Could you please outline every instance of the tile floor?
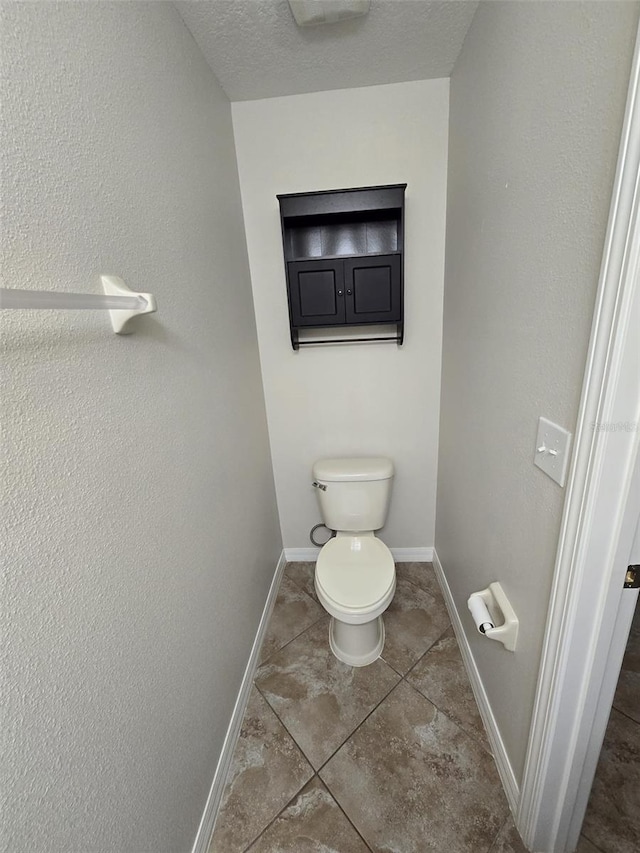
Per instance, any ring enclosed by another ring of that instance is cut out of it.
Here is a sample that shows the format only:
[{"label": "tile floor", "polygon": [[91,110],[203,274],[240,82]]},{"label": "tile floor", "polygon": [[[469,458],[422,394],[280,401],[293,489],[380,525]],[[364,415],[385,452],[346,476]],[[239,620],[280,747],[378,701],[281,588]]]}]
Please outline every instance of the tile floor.
[{"label": "tile floor", "polygon": [[[471,853],[526,853],[512,821],[443,600],[430,563],[397,563],[397,592],[384,617],[387,637],[382,657],[366,668],[351,668],[334,659],[328,647],[328,617],[317,601],[313,584],[314,563],[289,563],[285,570],[227,781],[209,853]],[[596,832],[581,841],[578,853],[627,853],[627,848],[602,848]]]}]

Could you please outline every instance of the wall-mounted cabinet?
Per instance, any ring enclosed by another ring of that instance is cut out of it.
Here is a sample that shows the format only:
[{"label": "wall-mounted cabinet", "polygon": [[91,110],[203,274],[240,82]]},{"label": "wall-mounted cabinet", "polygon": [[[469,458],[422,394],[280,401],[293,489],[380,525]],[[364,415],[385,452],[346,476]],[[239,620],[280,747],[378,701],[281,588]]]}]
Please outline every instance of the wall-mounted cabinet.
[{"label": "wall-mounted cabinet", "polygon": [[[362,326],[365,337],[348,340],[390,340],[401,344],[403,340],[403,309],[404,192],[407,184],[298,194],[279,195],[287,284],[291,340],[294,350],[307,343],[330,343],[346,339],[340,337],[340,328]],[[306,329],[333,329],[328,338],[304,340],[302,334]],[[385,327],[394,326],[394,334],[368,335],[366,326]]]}]

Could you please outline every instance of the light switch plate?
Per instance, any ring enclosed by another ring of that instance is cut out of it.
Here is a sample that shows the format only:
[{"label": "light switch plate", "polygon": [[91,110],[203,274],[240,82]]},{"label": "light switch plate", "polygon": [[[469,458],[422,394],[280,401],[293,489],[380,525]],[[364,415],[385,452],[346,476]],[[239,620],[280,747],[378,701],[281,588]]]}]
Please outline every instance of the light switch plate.
[{"label": "light switch plate", "polygon": [[563,428],[543,417],[539,418],[534,459],[534,463],[551,478],[561,486],[564,486],[567,473],[572,434]]}]

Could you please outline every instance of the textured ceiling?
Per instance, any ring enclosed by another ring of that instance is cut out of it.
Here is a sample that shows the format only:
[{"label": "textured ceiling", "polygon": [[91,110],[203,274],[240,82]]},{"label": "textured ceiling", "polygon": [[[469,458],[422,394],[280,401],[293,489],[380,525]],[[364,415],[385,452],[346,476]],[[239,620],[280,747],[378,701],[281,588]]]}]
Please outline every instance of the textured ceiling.
[{"label": "textured ceiling", "polygon": [[335,24],[301,29],[296,25],[286,0],[178,0],[175,4],[229,98],[235,101],[449,76],[478,3],[465,0],[372,0],[368,16]]}]

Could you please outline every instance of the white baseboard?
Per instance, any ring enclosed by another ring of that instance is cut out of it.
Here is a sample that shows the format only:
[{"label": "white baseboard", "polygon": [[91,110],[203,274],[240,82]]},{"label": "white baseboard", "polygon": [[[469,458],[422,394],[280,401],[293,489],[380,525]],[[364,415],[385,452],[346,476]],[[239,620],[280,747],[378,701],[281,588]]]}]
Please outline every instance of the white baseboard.
[{"label": "white baseboard", "polygon": [[480,675],[477,667],[449,586],[436,551],[433,548],[433,561],[434,569],[442,590],[466,669],[482,720],[485,726],[496,765],[512,814],[517,814],[520,798],[519,786],[512,768]]},{"label": "white baseboard", "polygon": [[278,561],[253,644],[226,734],[210,790],[191,853],[207,853],[223,793],[225,782],[241,727],[258,663],[260,650],[277,595],[278,590],[287,560],[283,550]]},{"label": "white baseboard", "polygon": [[390,550],[396,562],[432,562],[434,554],[434,547],[398,548],[390,547]]},{"label": "white baseboard", "polygon": [[[433,558],[434,547],[396,548],[391,547],[390,550],[396,562],[431,562]],[[318,556],[320,548],[284,548],[285,557],[288,562],[307,561],[315,562]]]},{"label": "white baseboard", "polygon": [[320,551],[320,547],[311,547],[307,548],[285,548],[284,551],[285,558],[287,562],[315,562]]}]

